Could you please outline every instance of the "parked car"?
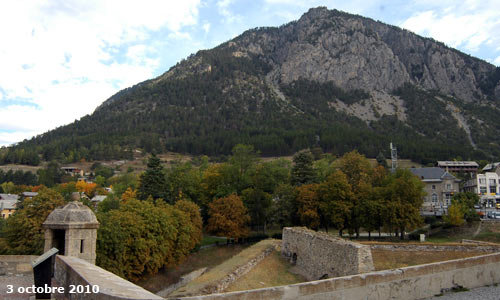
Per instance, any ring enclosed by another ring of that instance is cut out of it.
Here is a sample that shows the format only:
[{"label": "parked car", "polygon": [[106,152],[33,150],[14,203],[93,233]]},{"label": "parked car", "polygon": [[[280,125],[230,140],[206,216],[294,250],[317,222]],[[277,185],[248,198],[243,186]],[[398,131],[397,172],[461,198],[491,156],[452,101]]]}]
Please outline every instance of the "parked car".
[{"label": "parked car", "polygon": [[495,219],[500,219],[500,212],[494,212],[493,217]]},{"label": "parked car", "polygon": [[494,212],[492,211],[488,211],[487,214],[487,218],[491,218],[489,219],[493,218],[493,216]]}]

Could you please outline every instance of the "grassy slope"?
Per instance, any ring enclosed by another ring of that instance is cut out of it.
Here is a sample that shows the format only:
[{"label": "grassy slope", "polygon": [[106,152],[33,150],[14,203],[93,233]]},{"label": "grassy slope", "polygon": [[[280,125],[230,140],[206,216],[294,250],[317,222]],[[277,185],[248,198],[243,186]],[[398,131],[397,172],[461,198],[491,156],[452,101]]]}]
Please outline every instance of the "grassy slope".
[{"label": "grassy slope", "polygon": [[241,277],[226,289],[226,292],[246,290],[292,284],[306,281],[306,279],[290,272],[291,265],[286,260],[279,251],[275,251],[267,257],[253,269],[248,273]]},{"label": "grassy slope", "polygon": [[268,247],[277,243],[277,240],[270,240],[264,240],[242,251],[236,255],[215,267],[204,274],[178,290],[172,293],[170,296],[174,297],[182,295],[194,295],[199,293],[203,288],[220,280],[232,272],[239,267],[244,265],[264,251]]}]

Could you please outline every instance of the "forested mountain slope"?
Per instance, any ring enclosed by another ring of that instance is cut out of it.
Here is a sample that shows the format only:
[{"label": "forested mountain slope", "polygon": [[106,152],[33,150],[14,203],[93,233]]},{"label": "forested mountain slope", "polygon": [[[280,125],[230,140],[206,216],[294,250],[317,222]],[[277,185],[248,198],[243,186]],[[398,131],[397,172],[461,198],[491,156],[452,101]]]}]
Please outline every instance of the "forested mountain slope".
[{"label": "forested mountain slope", "polygon": [[227,154],[236,143],[252,144],[265,155],[286,155],[307,147],[319,145],[326,151],[340,154],[355,149],[373,158],[392,141],[397,145],[400,156],[425,163],[441,159],[451,159],[459,156],[465,159],[497,159],[500,155],[500,107],[500,68],[450,48],[439,42],[416,35],[408,31],[363,17],[325,8],[313,8],[296,21],[276,28],[255,28],[213,49],[200,51],[184,60],[160,76],[119,92],[99,106],[93,114],[19,144],[2,155],[9,162],[17,160],[21,151],[42,153],[45,160],[60,159],[68,161],[130,157],[132,148],[158,152],[171,151],[185,153],[214,155]]}]

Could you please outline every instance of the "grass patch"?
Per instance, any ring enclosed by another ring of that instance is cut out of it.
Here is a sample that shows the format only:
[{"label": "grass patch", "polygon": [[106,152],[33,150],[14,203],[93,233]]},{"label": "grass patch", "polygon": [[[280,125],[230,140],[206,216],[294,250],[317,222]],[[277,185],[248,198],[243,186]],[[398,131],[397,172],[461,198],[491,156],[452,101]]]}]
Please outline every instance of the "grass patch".
[{"label": "grass patch", "polygon": [[467,288],[463,287],[454,287],[453,289],[452,287],[452,292],[456,293],[459,292],[464,292],[471,291]]},{"label": "grass patch", "polygon": [[219,281],[239,267],[244,265],[249,261],[257,256],[270,246],[275,245],[278,241],[269,239],[270,240],[264,240],[242,251],[231,258],[216,266],[188,284],[168,296],[174,297],[186,295],[193,295],[200,294],[203,289],[211,284]]},{"label": "grass patch", "polygon": [[154,275],[146,277],[139,281],[138,285],[150,291],[155,293],[179,281],[180,277],[193,271],[203,268],[203,267],[212,268],[222,263],[250,246],[247,244],[245,245],[228,245],[206,248],[198,251],[189,255],[183,263],[176,267],[164,268]]},{"label": "grass patch", "polygon": [[226,292],[237,291],[285,285],[308,281],[306,279],[299,275],[294,274],[289,271],[292,266],[282,256],[280,252],[276,250],[263,260],[256,267],[229,286]]},{"label": "grass patch", "polygon": [[372,254],[374,266],[376,271],[399,268],[442,261],[457,259],[481,255],[486,254],[483,252],[471,252],[449,251],[396,251],[373,249]]},{"label": "grass patch", "polygon": [[222,237],[209,236],[205,235],[202,240],[200,246],[210,245],[218,243],[221,244],[227,243],[227,239]]}]

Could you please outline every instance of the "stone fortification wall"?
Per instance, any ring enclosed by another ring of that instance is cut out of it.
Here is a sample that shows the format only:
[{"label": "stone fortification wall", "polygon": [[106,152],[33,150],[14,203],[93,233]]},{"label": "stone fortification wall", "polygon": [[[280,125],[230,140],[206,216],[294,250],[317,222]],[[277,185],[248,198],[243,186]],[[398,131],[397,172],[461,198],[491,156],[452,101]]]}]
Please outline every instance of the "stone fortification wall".
[{"label": "stone fortification wall", "polygon": [[70,291],[70,285],[81,286],[93,286],[97,285],[99,288],[99,292],[65,294],[71,300],[128,300],[158,300],[164,299],[114,274],[96,266],[84,260],[75,257],[63,256],[58,255],[55,262],[54,275],[56,281],[66,292]]},{"label": "stone fortification wall", "polygon": [[449,251],[472,252],[478,252],[493,253],[500,252],[500,245],[496,244],[476,244],[463,244],[449,245],[445,244],[441,245],[435,244],[402,244],[369,244],[370,248],[374,250],[403,251]]},{"label": "stone fortification wall", "polygon": [[304,227],[283,228],[282,245],[281,253],[285,256],[294,264],[297,266],[297,271],[310,280],[314,280],[363,273],[374,270],[370,247],[331,236],[325,233],[312,231]]},{"label": "stone fortification wall", "polygon": [[34,271],[31,266],[31,262],[35,260],[38,256],[24,255],[0,255],[0,276],[5,275],[12,275],[30,274]]},{"label": "stone fortification wall", "polygon": [[321,299],[345,299],[354,300],[369,299],[373,300],[402,299],[408,300],[428,298],[457,287],[472,288],[500,283],[500,252],[481,256],[389,270],[320,280],[285,286],[237,292],[185,298],[179,298],[185,300],[243,300],[265,299],[269,300],[282,299],[312,300]]}]

